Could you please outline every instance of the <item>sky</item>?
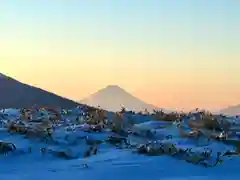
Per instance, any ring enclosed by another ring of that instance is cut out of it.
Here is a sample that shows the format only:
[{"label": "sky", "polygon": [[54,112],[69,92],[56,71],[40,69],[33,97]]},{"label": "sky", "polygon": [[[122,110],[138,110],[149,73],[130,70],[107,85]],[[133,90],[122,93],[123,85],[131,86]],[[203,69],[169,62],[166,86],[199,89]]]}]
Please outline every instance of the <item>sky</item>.
[{"label": "sky", "polygon": [[142,100],[160,107],[176,109],[190,109],[198,107],[213,110],[221,109],[230,105],[240,104],[240,0],[234,0],[20,0],[1,0],[0,5],[0,72],[15,78],[23,82],[40,87],[75,100],[79,100],[110,84],[118,85]]}]

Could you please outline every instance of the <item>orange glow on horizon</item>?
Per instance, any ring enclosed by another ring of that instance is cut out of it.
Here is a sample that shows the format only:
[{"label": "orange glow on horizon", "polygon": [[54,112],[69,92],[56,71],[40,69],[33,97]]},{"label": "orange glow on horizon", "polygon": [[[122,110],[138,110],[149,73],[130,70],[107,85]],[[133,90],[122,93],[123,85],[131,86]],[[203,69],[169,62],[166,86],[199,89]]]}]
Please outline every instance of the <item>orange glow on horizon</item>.
[{"label": "orange glow on horizon", "polygon": [[167,69],[160,71],[156,68],[152,67],[140,68],[134,68],[116,67],[109,63],[112,59],[102,58],[106,60],[101,62],[98,67],[91,58],[87,58],[83,61],[58,59],[58,64],[56,60],[50,61],[44,61],[38,62],[39,57],[28,59],[19,59],[22,61],[16,61],[15,58],[10,58],[2,64],[3,72],[12,77],[28,84],[36,86],[77,101],[82,99],[110,84],[114,84],[118,85],[130,93],[142,100],[150,104],[163,108],[183,110],[190,110],[198,107],[213,110],[218,110],[232,105],[239,104],[238,99],[240,99],[240,85],[235,82],[234,76],[239,78],[233,69],[230,74],[224,72],[220,72],[206,69],[196,70],[192,69],[188,70],[184,70]]}]

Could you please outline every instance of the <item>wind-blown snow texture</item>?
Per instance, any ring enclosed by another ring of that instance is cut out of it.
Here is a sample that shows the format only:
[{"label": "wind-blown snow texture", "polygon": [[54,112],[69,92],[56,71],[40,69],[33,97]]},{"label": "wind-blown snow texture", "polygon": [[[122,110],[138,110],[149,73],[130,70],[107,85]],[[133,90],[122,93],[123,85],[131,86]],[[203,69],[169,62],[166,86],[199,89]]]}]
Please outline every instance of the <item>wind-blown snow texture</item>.
[{"label": "wind-blown snow texture", "polygon": [[[54,139],[59,142],[58,145],[48,144],[34,140],[27,139],[20,135],[12,135],[8,133],[4,127],[0,129],[0,140],[10,142],[15,144],[17,148],[16,152],[10,153],[6,156],[0,155],[0,179],[22,180],[63,179],[69,179],[73,180],[86,179],[91,180],[95,179],[102,180],[130,180],[134,179],[139,180],[198,180],[209,180],[218,179],[216,180],[229,179],[234,180],[239,178],[240,173],[239,168],[240,158],[236,157],[231,159],[229,158],[225,159],[223,163],[213,168],[206,168],[202,166],[194,165],[170,156],[161,156],[155,157],[139,155],[133,152],[129,149],[118,149],[108,144],[104,144],[100,145],[98,154],[87,158],[83,158],[83,152],[89,148],[80,137],[87,136],[94,139],[104,140],[111,134],[110,132],[92,133],[85,132],[77,129],[74,131],[66,132],[64,128],[58,128],[53,135]],[[204,148],[195,146],[200,143],[191,140],[180,138],[178,130],[176,126],[168,123],[151,122],[149,117],[135,115],[136,120],[141,120],[142,123],[135,126],[135,130],[144,129],[155,129],[157,137],[171,134],[174,138],[168,141],[174,141],[181,148],[191,147],[196,150]],[[69,160],[61,159],[54,156],[53,151],[61,150],[68,150],[74,156],[78,156],[78,159]],[[0,116],[0,120],[7,119],[13,119],[19,117],[19,111],[14,109],[5,110],[5,115]],[[211,147],[216,151],[222,151],[225,149],[231,149],[233,148],[216,142],[212,142],[207,147]],[[146,141],[144,138],[129,136],[129,140],[133,142]],[[47,148],[53,150],[45,154],[40,153],[40,148]],[[27,152],[29,147],[32,147],[32,153]],[[168,128],[159,128],[161,126]]]}]

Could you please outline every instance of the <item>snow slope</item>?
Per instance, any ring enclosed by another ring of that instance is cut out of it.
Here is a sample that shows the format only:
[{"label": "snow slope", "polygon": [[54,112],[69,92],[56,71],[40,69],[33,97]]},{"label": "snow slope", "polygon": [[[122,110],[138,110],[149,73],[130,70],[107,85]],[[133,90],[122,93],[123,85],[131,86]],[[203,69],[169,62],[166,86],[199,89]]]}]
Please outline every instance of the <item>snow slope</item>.
[{"label": "snow slope", "polygon": [[[82,154],[88,147],[80,137],[87,136],[90,138],[102,140],[106,139],[111,133],[107,132],[95,133],[90,133],[77,130],[70,132],[66,132],[63,128],[59,128],[55,131],[53,136],[59,144],[48,144],[34,140],[24,138],[24,136],[15,134],[11,135],[3,127],[0,132],[0,140],[14,143],[17,147],[17,151],[6,156],[0,155],[0,176],[1,180],[28,180],[56,179],[60,180],[65,179],[77,180],[82,179],[95,180],[123,180],[121,179],[130,180],[134,179],[141,180],[181,180],[185,179],[198,180],[211,180],[216,179],[218,180],[229,179],[233,180],[238,179],[240,174],[239,169],[240,158],[226,158],[222,164],[218,165],[214,168],[206,168],[202,166],[194,165],[170,156],[159,156],[157,157],[145,156],[133,153],[131,149],[120,149],[108,144],[104,144],[100,145],[98,154],[85,159]],[[191,140],[179,138],[176,126],[172,125],[164,129],[158,129],[157,133],[163,135],[167,135],[171,134],[174,138],[168,141],[174,141],[181,148],[191,147],[196,150],[200,150],[205,147],[197,147],[195,142]],[[71,153],[80,157],[72,160],[61,159],[53,155],[52,151],[61,150],[67,150],[71,149]],[[232,148],[216,142],[206,145],[217,151],[221,151],[224,149],[232,149]],[[45,154],[40,153],[40,148],[47,148],[53,150]],[[144,127],[150,128],[151,124],[148,121]],[[28,147],[32,147],[32,153],[28,152]],[[17,111],[6,111],[14,113],[17,117]],[[76,139],[80,140],[76,144],[72,143]],[[156,126],[155,122],[152,126]],[[67,134],[68,138],[65,138]]]}]

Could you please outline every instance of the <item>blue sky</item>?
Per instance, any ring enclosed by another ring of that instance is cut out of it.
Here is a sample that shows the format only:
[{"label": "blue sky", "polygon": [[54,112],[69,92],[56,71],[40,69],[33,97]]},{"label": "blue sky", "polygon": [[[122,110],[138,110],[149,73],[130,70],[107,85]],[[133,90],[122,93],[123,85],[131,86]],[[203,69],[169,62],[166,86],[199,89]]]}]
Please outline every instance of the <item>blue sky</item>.
[{"label": "blue sky", "polygon": [[[240,17],[240,1],[236,0],[173,0],[169,1],[161,0],[89,0],[21,0],[9,0],[0,2],[1,13],[0,17],[1,25],[5,38],[15,38],[44,41],[49,39],[68,42],[75,47],[73,39],[88,43],[91,42],[95,43],[103,41],[108,41],[113,47],[112,52],[121,53],[133,53],[135,45],[137,52],[140,47],[146,49],[152,53],[162,47],[167,53],[188,54],[192,51],[203,54],[215,54],[230,55],[238,53],[238,50],[240,38],[239,33],[240,25],[239,21]],[[128,52],[128,45],[132,49]]]},{"label": "blue sky", "polygon": [[[238,95],[237,91],[232,93],[233,89],[240,90],[239,78],[240,56],[240,0],[235,0],[6,0],[0,2],[0,60],[3,72],[11,74],[31,83],[35,83],[52,90],[55,79],[49,79],[49,84],[39,77],[29,78],[30,73],[47,71],[46,68],[57,67],[56,74],[67,70],[68,78],[73,77],[73,72],[79,68],[84,74],[93,69],[101,75],[92,75],[92,84],[81,81],[87,89],[85,93],[101,88],[110,83],[115,83],[134,91],[147,87],[151,89],[155,88],[158,93],[161,87],[166,85],[183,88],[187,85],[196,86],[195,79],[203,86],[212,84],[212,88],[225,88],[218,96],[231,92],[232,96],[229,101],[223,103],[234,103],[233,101]],[[162,77],[171,79],[171,83],[164,80],[156,88],[153,79],[162,79]],[[120,77],[130,77],[134,73],[135,82],[131,84],[130,79]],[[65,90],[58,93],[66,95],[69,91]],[[145,99],[152,101],[144,95]],[[77,97],[76,91],[73,98]],[[11,67],[14,62],[15,68]],[[140,96],[147,92],[142,92]]]}]

